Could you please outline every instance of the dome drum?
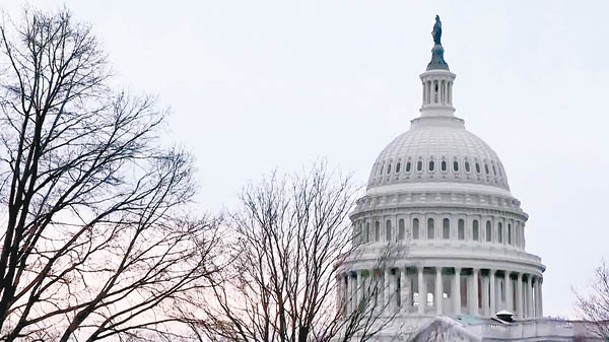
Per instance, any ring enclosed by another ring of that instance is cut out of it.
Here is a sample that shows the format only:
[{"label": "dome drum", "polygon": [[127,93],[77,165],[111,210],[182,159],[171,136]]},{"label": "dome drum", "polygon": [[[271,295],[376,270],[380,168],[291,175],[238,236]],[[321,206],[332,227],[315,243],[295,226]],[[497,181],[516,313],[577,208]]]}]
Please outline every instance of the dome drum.
[{"label": "dome drum", "polygon": [[461,246],[469,245],[481,248],[487,246],[501,247],[510,250],[525,250],[524,228],[527,216],[502,211],[482,210],[459,208],[422,207],[405,209],[366,211],[361,211],[351,216],[353,228],[353,245],[358,246],[399,243],[416,243],[421,246],[428,244],[436,245],[440,244]]}]

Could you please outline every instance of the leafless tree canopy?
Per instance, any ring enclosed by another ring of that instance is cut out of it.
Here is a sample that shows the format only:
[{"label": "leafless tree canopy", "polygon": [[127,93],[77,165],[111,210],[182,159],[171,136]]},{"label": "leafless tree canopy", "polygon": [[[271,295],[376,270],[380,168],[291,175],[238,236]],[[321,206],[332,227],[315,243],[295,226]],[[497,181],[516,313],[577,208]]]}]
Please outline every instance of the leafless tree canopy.
[{"label": "leafless tree canopy", "polygon": [[197,292],[207,286],[209,275],[216,271],[212,251],[218,243],[213,221],[189,218],[187,206],[193,194],[191,163],[189,155],[177,149],[161,149],[158,139],[165,114],[151,98],[113,92],[108,86],[109,68],[105,55],[88,26],[75,23],[67,11],[51,14],[29,11],[21,22],[4,22],[0,28],[0,199],[1,203],[0,254],[0,340],[51,341],[93,341],[113,336],[122,340],[179,339],[181,335],[171,323],[180,320],[180,312],[189,311]]},{"label": "leafless tree canopy", "polygon": [[609,340],[609,266],[604,260],[601,265],[596,270],[594,280],[590,288],[591,292],[587,295],[577,294],[577,305],[582,314],[584,319],[596,323],[592,326],[594,329],[593,334],[598,337],[604,340]]},{"label": "leafless tree canopy", "polygon": [[[354,341],[357,334],[363,341],[379,328],[375,323],[372,306],[362,301],[361,309],[347,316],[337,303],[336,280],[338,269],[346,256],[353,252],[351,241],[353,231],[348,223],[348,215],[354,202],[354,189],[349,178],[330,171],[323,163],[300,175],[282,177],[275,173],[243,191],[240,210],[230,216],[226,233],[233,241],[232,255],[235,261],[223,274],[224,286],[214,288],[216,303],[207,307],[208,321],[198,321],[198,327],[213,341]],[[367,303],[372,296],[365,299]]]}]

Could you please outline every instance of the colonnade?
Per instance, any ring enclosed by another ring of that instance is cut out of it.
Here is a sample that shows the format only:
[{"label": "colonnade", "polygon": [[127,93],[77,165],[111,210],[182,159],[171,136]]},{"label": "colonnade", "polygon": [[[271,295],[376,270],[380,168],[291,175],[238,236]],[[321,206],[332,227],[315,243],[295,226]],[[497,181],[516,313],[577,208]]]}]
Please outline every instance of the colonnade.
[{"label": "colonnade", "polygon": [[430,267],[405,266],[380,269],[364,269],[342,273],[338,278],[338,296],[339,310],[346,314],[371,307],[375,310],[382,310],[388,313],[411,313],[445,315],[449,316],[467,314],[489,317],[501,310],[507,310],[513,312],[517,318],[523,319],[543,316],[542,290],[543,278],[538,275],[513,271],[486,268]]},{"label": "colonnade", "polygon": [[446,78],[434,79],[427,79],[422,82],[423,88],[423,105],[432,104],[452,104],[452,89],[453,83],[451,79]]}]

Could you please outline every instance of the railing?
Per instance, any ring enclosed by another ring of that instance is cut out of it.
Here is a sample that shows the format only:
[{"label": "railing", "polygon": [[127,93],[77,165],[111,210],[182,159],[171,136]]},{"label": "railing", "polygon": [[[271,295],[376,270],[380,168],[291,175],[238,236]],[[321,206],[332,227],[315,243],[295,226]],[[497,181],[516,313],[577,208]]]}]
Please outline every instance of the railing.
[{"label": "railing", "polygon": [[491,339],[495,338],[500,339],[522,339],[540,337],[562,338],[569,339],[575,336],[574,324],[569,321],[559,320],[545,318],[543,319],[536,319],[520,321],[512,323],[500,323],[502,322],[483,323],[472,325],[470,330],[476,331],[481,336]]}]

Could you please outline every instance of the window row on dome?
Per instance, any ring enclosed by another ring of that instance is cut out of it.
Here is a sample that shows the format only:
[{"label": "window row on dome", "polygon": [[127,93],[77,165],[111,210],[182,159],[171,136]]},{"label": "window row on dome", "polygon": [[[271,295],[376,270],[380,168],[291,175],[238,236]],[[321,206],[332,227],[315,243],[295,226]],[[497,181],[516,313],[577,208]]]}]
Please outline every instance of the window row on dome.
[{"label": "window row on dome", "polygon": [[406,219],[400,217],[396,228],[390,219],[385,219],[383,227],[380,220],[374,220],[373,222],[360,220],[354,231],[354,242],[362,244],[366,243],[386,241],[392,242],[410,239],[415,240],[456,240],[504,244],[517,247],[524,248],[524,226],[518,222],[476,218],[467,220],[461,218],[454,220],[448,218],[414,217],[409,221],[409,227],[406,226]]},{"label": "window row on dome", "polygon": [[[491,169],[492,171],[492,175],[502,177],[503,173],[500,165],[498,168],[493,160],[491,162],[491,166],[486,162],[481,163],[475,160],[474,165],[476,174],[483,174],[481,164],[483,165],[485,175],[491,175]],[[433,157],[426,163],[424,161],[422,157],[416,161],[416,166],[415,171],[420,172],[426,171],[433,172],[436,170],[436,161]],[[383,172],[390,175],[392,172],[392,164],[390,160],[386,166],[384,162],[379,169],[379,175],[383,175]],[[439,164],[440,171],[445,172],[449,172],[448,163],[445,159],[442,159]],[[459,160],[455,158],[452,163],[452,172],[459,172],[461,164]],[[410,157],[406,162],[405,171],[406,173],[410,173],[413,169],[413,162]],[[463,162],[465,172],[471,172],[472,170],[470,163],[466,158]],[[402,163],[400,159],[395,165],[394,173],[400,173]],[[427,164],[427,168],[423,167]]]},{"label": "window row on dome", "polygon": [[[498,177],[503,182],[503,171],[502,166],[494,161],[479,161],[475,158],[472,162],[466,157],[461,160],[458,158],[451,158],[442,157],[437,159],[433,157],[427,159],[420,157],[413,160],[411,157],[404,161],[401,158],[394,162],[392,160],[381,163],[377,162],[375,174],[381,178],[385,175],[414,174],[420,174],[424,172],[432,174],[439,172],[442,174],[450,173],[459,174],[464,171],[466,175],[474,173],[480,176],[486,176],[488,181],[490,181],[490,177],[494,177],[496,183]],[[405,166],[401,165],[405,162]]]}]

